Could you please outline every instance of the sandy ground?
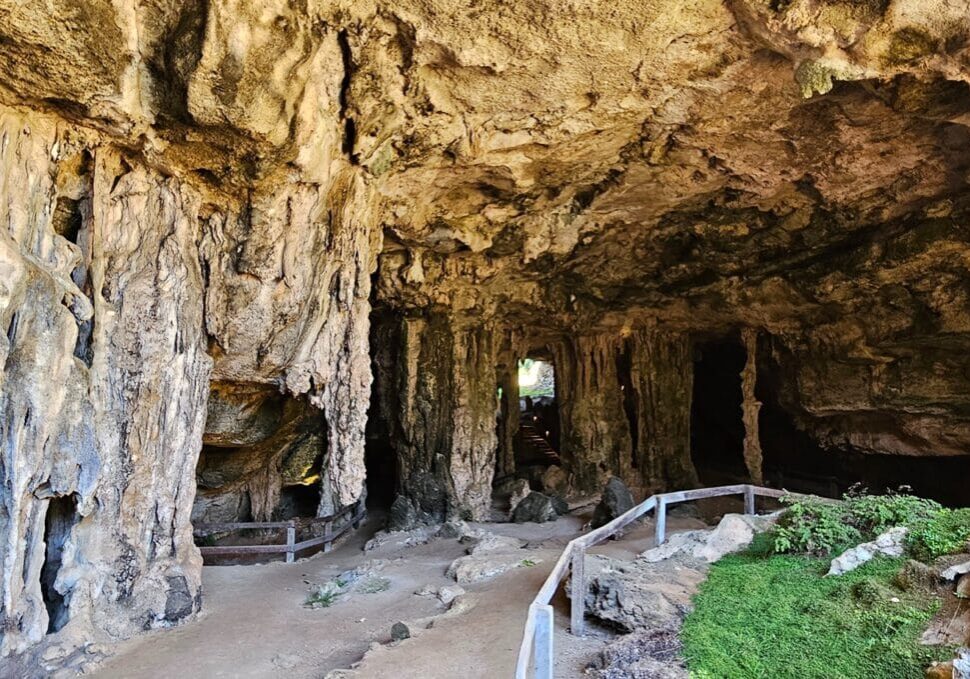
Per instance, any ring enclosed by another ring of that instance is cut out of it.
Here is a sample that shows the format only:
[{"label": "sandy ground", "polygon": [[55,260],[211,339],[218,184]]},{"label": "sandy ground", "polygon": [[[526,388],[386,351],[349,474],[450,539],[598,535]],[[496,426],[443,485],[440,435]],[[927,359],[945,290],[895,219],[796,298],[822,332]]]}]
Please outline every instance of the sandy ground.
[{"label": "sandy ground", "polygon": [[[436,587],[455,583],[444,575],[449,563],[466,552],[456,539],[436,539],[424,545],[405,547],[389,544],[366,553],[362,544],[378,530],[383,519],[375,517],[333,551],[289,564],[204,567],[203,575],[205,603],[202,617],[180,628],[153,633],[117,645],[115,654],[90,673],[101,679],[187,679],[288,677],[322,679],[331,671],[360,663],[352,677],[399,679],[511,677],[529,604],[566,543],[580,532],[590,512],[544,524],[471,524],[492,532],[528,540],[531,548],[523,556],[539,563],[465,586],[467,611],[442,617],[448,608],[432,597],[414,594],[427,584]],[[609,635],[595,630],[582,640],[568,634],[568,601],[561,592],[555,600],[557,677],[579,677]],[[370,561],[391,584],[386,591],[371,594],[353,593],[328,608],[310,609],[302,606],[312,585],[319,584]],[[631,557],[652,545],[652,521],[636,526],[622,540],[605,543],[594,550],[615,557]],[[390,644],[390,627],[399,620],[409,624],[413,638]],[[671,530],[700,527],[699,520],[673,517],[667,521]]]}]

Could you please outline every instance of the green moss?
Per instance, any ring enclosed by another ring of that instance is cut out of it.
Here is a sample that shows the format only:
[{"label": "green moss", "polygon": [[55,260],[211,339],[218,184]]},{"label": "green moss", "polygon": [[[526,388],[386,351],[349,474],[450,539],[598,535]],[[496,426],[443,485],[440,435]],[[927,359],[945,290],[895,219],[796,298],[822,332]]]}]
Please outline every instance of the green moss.
[{"label": "green moss", "polygon": [[891,37],[889,50],[885,60],[888,65],[893,66],[910,64],[937,51],[938,47],[938,41],[928,34],[915,28],[907,27],[895,32]]},{"label": "green moss", "polygon": [[922,677],[924,668],[932,661],[946,659],[950,649],[919,645],[919,637],[940,605],[938,600],[918,591],[908,592],[894,586],[895,578],[904,560],[879,558],[842,577],[823,577],[829,565],[826,559],[802,556],[760,556],[748,553],[726,557],[714,565],[695,600],[695,610],[687,617],[682,632],[684,656],[694,679],[748,679],[758,677],[798,677],[802,679],[901,679]]},{"label": "green moss", "polygon": [[915,558],[925,563],[945,555],[960,552],[967,548],[968,540],[970,540],[970,507],[956,510],[944,509],[912,526],[906,540],[907,551]]}]

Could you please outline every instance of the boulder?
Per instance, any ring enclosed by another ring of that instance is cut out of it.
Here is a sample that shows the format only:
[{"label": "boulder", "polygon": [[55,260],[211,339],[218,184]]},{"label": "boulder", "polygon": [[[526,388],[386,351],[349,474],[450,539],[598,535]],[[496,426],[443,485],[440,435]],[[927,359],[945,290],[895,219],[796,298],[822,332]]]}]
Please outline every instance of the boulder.
[{"label": "boulder", "polygon": [[488,552],[460,557],[451,563],[445,575],[454,579],[460,584],[470,583],[491,578],[516,568],[532,566],[543,561],[540,557],[535,556],[524,550],[514,552]]},{"label": "boulder", "polygon": [[902,527],[895,527],[881,534],[873,541],[861,544],[846,551],[831,561],[830,568],[827,574],[837,576],[854,570],[878,555],[883,555],[893,557],[900,557],[904,552],[904,541],[909,529]]},{"label": "boulder", "polygon": [[554,520],[559,517],[551,498],[541,493],[532,491],[523,500],[516,505],[512,513],[512,518],[515,523],[522,523],[531,522],[540,523]]},{"label": "boulder", "polygon": [[698,586],[705,579],[706,565],[699,560],[691,566],[673,562],[649,563],[639,559],[634,561],[612,559],[598,555],[586,557],[585,567],[589,583],[585,601],[586,613],[615,628],[628,632],[647,629],[678,629],[684,617],[691,609],[691,599]]},{"label": "boulder", "polygon": [[398,495],[392,503],[389,514],[388,528],[391,532],[412,530],[419,524],[419,518],[417,510],[413,503],[403,495]]},{"label": "boulder", "polygon": [[777,514],[761,516],[734,514],[726,514],[715,529],[688,531],[671,535],[663,545],[646,551],[639,557],[649,563],[656,563],[680,555],[710,563],[716,562],[727,554],[739,551],[750,545],[755,535],[768,529],[777,521]]},{"label": "boulder", "polygon": [[570,510],[568,503],[561,497],[554,495],[550,495],[550,500],[557,514],[561,516],[568,514]]},{"label": "boulder", "polygon": [[941,574],[941,578],[945,580],[953,580],[962,575],[970,573],[970,561],[958,564],[945,569]]},{"label": "boulder", "polygon": [[970,679],[970,648],[960,648],[957,653],[957,657],[953,662],[953,679]]},{"label": "boulder", "polygon": [[565,494],[568,488],[568,478],[566,472],[560,467],[556,465],[551,465],[542,473],[541,480],[543,491],[548,494],[553,495],[561,495]]},{"label": "boulder", "polygon": [[532,492],[528,481],[524,479],[514,479],[514,483],[509,484],[509,507],[513,510]]},{"label": "boulder", "polygon": [[481,554],[489,552],[511,552],[520,549],[525,546],[526,542],[520,539],[509,536],[497,535],[490,532],[482,532],[463,538],[463,542],[470,545],[467,549],[467,553],[473,555]]},{"label": "boulder", "polygon": [[596,507],[592,521],[592,527],[597,528],[606,524],[633,508],[635,504],[631,493],[622,480],[615,476],[610,478],[603,491],[600,503]]}]

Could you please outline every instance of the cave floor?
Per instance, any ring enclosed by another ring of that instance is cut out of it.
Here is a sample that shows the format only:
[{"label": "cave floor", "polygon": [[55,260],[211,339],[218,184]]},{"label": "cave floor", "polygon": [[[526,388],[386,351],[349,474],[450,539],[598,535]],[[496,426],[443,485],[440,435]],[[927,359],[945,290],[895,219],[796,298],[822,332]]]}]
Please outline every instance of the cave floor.
[{"label": "cave floor", "polygon": [[[292,564],[205,567],[203,573],[205,604],[201,618],[180,628],[152,633],[117,645],[114,654],[90,673],[100,679],[166,679],[286,677],[322,679],[328,672],[361,662],[349,677],[384,678],[511,677],[528,606],[565,544],[578,534],[592,513],[591,508],[546,524],[471,524],[492,532],[528,540],[531,546],[523,555],[538,564],[464,586],[474,607],[458,615],[441,616],[447,609],[432,596],[415,596],[422,587],[455,584],[444,575],[449,563],[466,552],[458,540],[436,539],[424,545],[405,547],[390,543],[364,553],[361,548],[383,522],[377,515],[328,555],[319,554]],[[310,588],[369,561],[376,561],[379,575],[391,581],[388,590],[371,594],[353,594],[327,608],[309,609],[302,606]],[[557,677],[581,677],[585,667],[609,637],[595,632],[582,640],[568,636],[568,602],[561,590],[556,600]],[[593,551],[624,559],[650,547],[654,528],[649,520],[630,531],[621,541],[605,543]],[[399,620],[409,624],[413,638],[390,645],[390,627]],[[698,520],[671,518],[668,525],[672,530],[699,527]]]}]

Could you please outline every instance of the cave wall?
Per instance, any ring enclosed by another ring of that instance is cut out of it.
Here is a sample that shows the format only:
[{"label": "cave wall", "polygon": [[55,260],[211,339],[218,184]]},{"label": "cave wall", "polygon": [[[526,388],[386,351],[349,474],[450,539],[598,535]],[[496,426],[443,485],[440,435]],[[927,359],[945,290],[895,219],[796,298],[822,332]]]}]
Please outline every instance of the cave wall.
[{"label": "cave wall", "polygon": [[[195,493],[195,465],[201,440],[211,367],[203,333],[202,280],[197,251],[199,196],[180,181],[128,163],[109,147],[92,148],[90,139],[53,119],[2,110],[0,114],[0,264],[0,318],[6,331],[0,341],[0,411],[0,473],[2,477],[0,532],[4,633],[0,639],[3,655],[23,650],[46,634],[49,619],[39,582],[45,557],[45,517],[55,498],[72,498],[77,514],[63,535],[59,567],[53,587],[66,604],[69,629],[96,628],[117,636],[178,621],[199,608],[201,560],[193,543],[188,511]],[[77,243],[56,232],[59,227]]]},{"label": "cave wall", "polygon": [[388,424],[398,461],[398,496],[392,509],[392,528],[410,527],[420,522],[437,522],[454,518],[481,520],[487,517],[499,443],[496,429],[499,401],[497,396],[495,334],[491,327],[458,327],[446,314],[434,313],[419,317],[386,316],[375,331],[375,346],[381,415]]}]

